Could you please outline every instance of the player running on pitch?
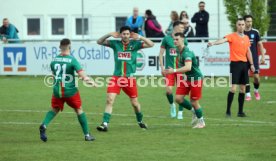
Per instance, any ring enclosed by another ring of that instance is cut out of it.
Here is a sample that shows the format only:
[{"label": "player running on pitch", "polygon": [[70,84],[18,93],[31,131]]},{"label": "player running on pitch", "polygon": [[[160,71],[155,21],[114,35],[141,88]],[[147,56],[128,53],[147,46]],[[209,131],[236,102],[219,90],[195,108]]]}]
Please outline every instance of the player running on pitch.
[{"label": "player running on pitch", "polygon": [[[174,73],[165,75],[164,73],[165,69],[168,69],[169,67],[178,69],[178,58],[176,50],[176,45],[175,47],[173,36],[174,38],[174,34],[179,32],[183,33],[184,31],[184,23],[180,21],[177,21],[173,23],[173,33],[170,35],[165,36],[162,41],[160,50],[159,55],[159,59],[162,72],[162,75],[166,77],[166,96],[170,105],[170,114],[172,118],[176,117],[176,107],[174,103],[172,87],[176,84],[182,79],[182,73]],[[183,119],[183,108],[180,104],[177,119]],[[164,67],[163,58],[164,52],[166,53],[165,58],[165,65]],[[186,38],[184,44],[187,46],[188,41],[187,43]]]},{"label": "player running on pitch", "polygon": [[79,77],[83,79],[88,85],[95,86],[94,82],[86,75],[78,61],[72,56],[70,54],[71,43],[69,39],[64,39],[60,41],[60,48],[61,52],[60,55],[56,56],[53,60],[50,65],[54,80],[53,93],[51,103],[52,109],[46,115],[44,120],[39,128],[40,134],[40,139],[45,142],[47,141],[46,128],[51,121],[58,113],[58,112],[62,111],[64,107],[64,103],[66,103],[73,108],[77,115],[80,124],[82,129],[85,136],[85,141],[91,141],[96,140],[90,133],[87,121],[86,116],[82,109],[82,103],[79,92],[75,84],[75,71],[78,73]]},{"label": "player running on pitch", "polygon": [[[181,33],[176,33],[174,36],[174,42],[177,48],[178,55],[179,59],[179,68],[171,68],[164,70],[165,74],[178,73],[185,73],[185,76],[183,80],[177,85],[176,96],[176,102],[180,105],[187,109],[192,111],[194,115],[193,114],[192,124],[198,123],[192,128],[203,128],[205,127],[205,123],[203,117],[203,113],[202,108],[199,103],[199,99],[201,98],[202,88],[202,82],[203,76],[199,68],[198,62],[193,52],[188,49],[189,48],[184,45],[184,34],[183,32]],[[190,92],[190,99],[191,103],[187,100],[185,98],[186,95],[189,95]]]},{"label": "player running on pitch", "polygon": [[[254,84],[253,82],[254,88],[254,93],[256,100],[260,100],[261,98],[260,94],[259,93],[260,80],[259,73],[260,73],[259,66],[258,51],[258,47],[260,48],[261,54],[261,64],[264,64],[265,60],[264,61],[265,52],[265,48],[264,48],[261,40],[260,39],[259,31],[256,29],[252,28],[252,24],[253,18],[251,15],[246,15],[242,18],[244,18],[245,24],[245,29],[244,34],[248,36],[250,40],[251,45],[250,48],[252,55],[253,63],[255,68],[254,77]],[[246,95],[245,100],[250,101],[251,99],[250,89],[250,85],[249,82],[246,86]]]},{"label": "player running on pitch", "polygon": [[[110,120],[111,115],[113,106],[116,96],[120,94],[121,89],[127,94],[134,109],[136,117],[138,124],[141,128],[145,129],[148,127],[143,122],[143,115],[141,111],[140,103],[138,101],[138,95],[137,91],[136,80],[133,76],[136,71],[136,65],[137,51],[143,48],[153,47],[154,43],[150,40],[146,38],[135,33],[131,33],[129,26],[125,26],[120,28],[120,33],[114,32],[107,34],[100,38],[97,42],[100,46],[101,45],[107,46],[113,49],[114,53],[115,68],[112,79],[109,82],[107,90],[107,94],[105,111],[103,115],[103,120],[101,125],[97,127],[97,130],[106,132],[108,129],[108,124]],[[121,40],[106,40],[111,36],[115,38],[121,38]],[[131,37],[135,40],[130,40]]]}]

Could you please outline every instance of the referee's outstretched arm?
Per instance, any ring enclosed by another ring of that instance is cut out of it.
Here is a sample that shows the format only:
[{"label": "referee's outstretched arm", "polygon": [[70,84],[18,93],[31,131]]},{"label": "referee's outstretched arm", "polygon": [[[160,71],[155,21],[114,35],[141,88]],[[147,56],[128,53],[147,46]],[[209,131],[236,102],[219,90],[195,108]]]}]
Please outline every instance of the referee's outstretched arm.
[{"label": "referee's outstretched arm", "polygon": [[219,45],[224,43],[228,41],[228,39],[226,38],[222,38],[224,39],[220,39],[216,41],[212,42],[208,42],[207,46],[210,47],[214,45]]}]

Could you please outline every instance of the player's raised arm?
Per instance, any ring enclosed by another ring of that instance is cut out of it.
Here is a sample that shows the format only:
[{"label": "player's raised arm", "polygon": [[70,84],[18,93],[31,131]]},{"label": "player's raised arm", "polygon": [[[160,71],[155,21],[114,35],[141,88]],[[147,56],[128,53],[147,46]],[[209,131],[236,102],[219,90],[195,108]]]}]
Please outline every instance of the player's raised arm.
[{"label": "player's raised arm", "polygon": [[102,45],[107,45],[105,46],[109,45],[107,39],[112,36],[112,37],[117,38],[121,37],[119,36],[121,35],[117,32],[112,32],[103,36],[97,40],[97,44]]},{"label": "player's raised arm", "polygon": [[131,33],[131,38],[135,39],[136,40],[140,40],[144,42],[143,47],[144,48],[149,48],[154,46],[154,44],[151,40],[140,35],[136,33],[131,32],[133,33]]},{"label": "player's raised arm", "polygon": [[224,39],[220,39],[218,40],[213,42],[209,42],[207,46],[210,47],[214,45],[219,45],[224,43],[228,41],[228,39],[226,38],[222,38]]}]

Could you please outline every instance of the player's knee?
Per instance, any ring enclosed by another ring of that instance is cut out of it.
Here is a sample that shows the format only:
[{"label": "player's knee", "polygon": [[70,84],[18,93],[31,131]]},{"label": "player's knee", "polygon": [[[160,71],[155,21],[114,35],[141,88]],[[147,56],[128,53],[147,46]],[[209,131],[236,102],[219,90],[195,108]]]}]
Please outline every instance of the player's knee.
[{"label": "player's knee", "polygon": [[77,108],[79,109],[75,109],[75,112],[79,115],[83,113],[83,112],[82,108]]},{"label": "player's knee", "polygon": [[175,100],[176,104],[177,102],[178,104],[183,102],[183,97],[180,97],[176,96]]},{"label": "player's knee", "polygon": [[114,103],[114,99],[110,97],[107,97],[106,104],[111,105]]},{"label": "player's knee", "polygon": [[133,107],[139,107],[140,104],[139,104],[138,100],[131,100],[131,103]]},{"label": "player's knee", "polygon": [[236,92],[236,88],[231,87],[230,90],[230,92],[235,93]]},{"label": "player's knee", "polygon": [[52,111],[57,114],[60,110],[60,108],[53,108]]}]

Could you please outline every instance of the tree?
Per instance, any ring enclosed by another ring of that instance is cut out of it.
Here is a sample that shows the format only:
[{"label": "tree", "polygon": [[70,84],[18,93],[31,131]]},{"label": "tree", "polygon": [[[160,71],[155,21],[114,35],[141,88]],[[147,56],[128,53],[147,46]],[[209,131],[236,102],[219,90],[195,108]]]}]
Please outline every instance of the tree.
[{"label": "tree", "polygon": [[224,4],[226,8],[226,12],[229,22],[230,20],[232,30],[234,31],[236,30],[236,26],[235,26],[237,18],[241,18],[245,15],[249,14],[253,16],[253,27],[259,30],[261,36],[262,36],[268,31],[270,22],[270,16],[268,13],[269,8],[267,5],[267,1],[265,0],[224,0]]}]

